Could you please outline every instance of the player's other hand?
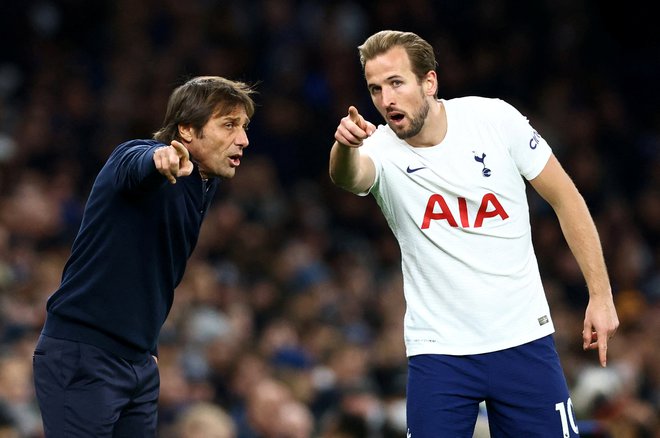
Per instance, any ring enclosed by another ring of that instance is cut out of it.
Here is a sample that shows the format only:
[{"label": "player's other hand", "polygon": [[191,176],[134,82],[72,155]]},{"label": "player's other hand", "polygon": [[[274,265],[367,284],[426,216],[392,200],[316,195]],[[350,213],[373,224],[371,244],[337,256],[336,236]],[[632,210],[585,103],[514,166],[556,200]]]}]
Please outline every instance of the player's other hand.
[{"label": "player's other hand", "polygon": [[335,140],[340,144],[349,147],[360,147],[365,139],[376,131],[376,126],[370,122],[365,120],[354,106],[349,106],[348,115],[341,119],[340,123],[335,133]]},{"label": "player's other hand", "polygon": [[613,301],[610,294],[607,298],[590,298],[585,315],[584,326],[582,334],[584,350],[598,350],[600,363],[604,368],[607,363],[607,354],[608,342],[614,335],[619,325],[619,321]]},{"label": "player's other hand", "polygon": [[190,175],[193,169],[193,165],[190,160],[190,156],[188,151],[182,143],[176,140],[172,140],[171,145],[161,147],[156,149],[153,156],[153,160],[156,168],[162,175],[166,177],[171,184],[176,184],[176,178]]}]

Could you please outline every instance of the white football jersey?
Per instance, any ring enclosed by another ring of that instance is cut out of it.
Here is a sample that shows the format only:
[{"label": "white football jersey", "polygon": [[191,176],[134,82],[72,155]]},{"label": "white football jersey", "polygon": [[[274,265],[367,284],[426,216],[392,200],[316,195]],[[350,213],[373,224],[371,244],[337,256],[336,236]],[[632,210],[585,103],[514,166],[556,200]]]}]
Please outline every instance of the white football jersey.
[{"label": "white football jersey", "polygon": [[448,129],[444,141],[433,147],[415,148],[398,138],[388,126],[382,124],[359,150],[372,158],[376,168],[376,179],[369,191],[376,199],[400,245],[406,304],[404,337],[408,356],[420,354],[445,354],[460,355],[485,353],[520,345],[553,333],[554,328],[542,284],[532,243],[525,183],[523,178],[532,179],[541,172],[551,155],[551,149],[516,109],[502,100],[476,97],[443,100],[447,115]]}]

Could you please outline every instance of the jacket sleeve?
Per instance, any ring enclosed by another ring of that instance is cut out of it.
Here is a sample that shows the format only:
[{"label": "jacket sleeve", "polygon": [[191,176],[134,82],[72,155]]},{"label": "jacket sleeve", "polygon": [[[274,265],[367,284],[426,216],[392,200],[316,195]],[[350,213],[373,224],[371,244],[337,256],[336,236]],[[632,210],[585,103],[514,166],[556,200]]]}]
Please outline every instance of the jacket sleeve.
[{"label": "jacket sleeve", "polygon": [[152,190],[159,187],[167,182],[166,178],[159,173],[156,168],[153,161],[154,150],[163,145],[153,142],[140,141],[136,140],[122,144],[115,149],[108,161],[115,169],[115,183],[120,190],[135,191],[145,191]]}]

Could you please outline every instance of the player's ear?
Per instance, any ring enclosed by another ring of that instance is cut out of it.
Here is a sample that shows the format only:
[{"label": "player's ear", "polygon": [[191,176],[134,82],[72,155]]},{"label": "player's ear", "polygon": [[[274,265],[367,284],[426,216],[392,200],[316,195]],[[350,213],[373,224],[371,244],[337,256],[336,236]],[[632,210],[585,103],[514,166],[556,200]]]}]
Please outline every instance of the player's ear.
[{"label": "player's ear", "polygon": [[424,91],[427,96],[435,96],[437,92],[437,74],[434,70],[430,70],[424,77],[423,82]]},{"label": "player's ear", "polygon": [[193,129],[191,125],[187,125],[179,124],[178,127],[178,132],[179,136],[184,142],[189,143],[191,142],[194,136],[194,134]]}]

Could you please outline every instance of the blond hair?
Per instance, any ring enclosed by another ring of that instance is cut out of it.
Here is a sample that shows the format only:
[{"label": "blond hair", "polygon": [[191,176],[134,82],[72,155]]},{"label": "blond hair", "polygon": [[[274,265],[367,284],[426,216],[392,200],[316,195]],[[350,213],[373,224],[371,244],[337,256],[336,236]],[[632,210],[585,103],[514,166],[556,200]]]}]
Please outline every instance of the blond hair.
[{"label": "blond hair", "polygon": [[420,81],[429,71],[434,70],[437,65],[433,48],[428,42],[420,37],[415,33],[390,30],[384,30],[374,34],[367,39],[363,44],[358,47],[362,68],[364,69],[366,62],[382,54],[395,47],[400,47],[404,48],[408,55],[413,72]]}]

